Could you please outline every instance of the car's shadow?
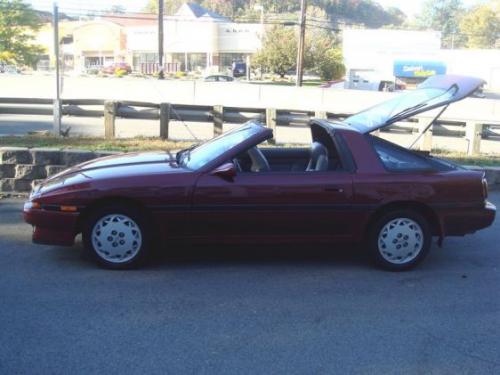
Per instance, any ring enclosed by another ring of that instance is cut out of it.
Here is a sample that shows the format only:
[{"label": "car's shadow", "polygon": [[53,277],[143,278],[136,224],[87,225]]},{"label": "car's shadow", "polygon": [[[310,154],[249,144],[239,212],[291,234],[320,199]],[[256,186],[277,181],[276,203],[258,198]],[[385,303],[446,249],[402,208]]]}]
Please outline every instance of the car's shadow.
[{"label": "car's shadow", "polygon": [[[167,249],[155,250],[149,260],[141,269],[146,270],[153,270],[179,268],[214,268],[232,266],[242,267],[249,266],[291,266],[298,265],[323,266],[345,268],[372,268],[366,253],[360,246],[352,245],[302,245],[178,245],[172,246]],[[85,253],[81,241],[77,241],[74,251],[70,251],[66,248],[53,248],[56,252],[55,259],[60,261],[77,262],[82,262],[89,266],[95,266],[90,258]]]},{"label": "car's shadow", "polygon": [[366,255],[359,247],[352,245],[335,246],[317,245],[260,245],[206,245],[178,246],[168,251],[156,253],[149,265],[150,268],[158,268],[175,265],[181,267],[189,267],[190,265],[214,267],[230,265],[242,266],[249,265],[255,266],[272,265],[332,265],[362,267],[369,266]]}]

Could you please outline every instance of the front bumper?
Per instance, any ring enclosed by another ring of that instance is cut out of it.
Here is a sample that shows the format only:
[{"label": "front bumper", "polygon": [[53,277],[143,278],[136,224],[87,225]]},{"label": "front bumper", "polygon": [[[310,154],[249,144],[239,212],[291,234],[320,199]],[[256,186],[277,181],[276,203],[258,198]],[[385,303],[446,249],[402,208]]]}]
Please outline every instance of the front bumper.
[{"label": "front bumper", "polygon": [[461,236],[472,233],[490,226],[494,222],[496,214],[496,207],[490,202],[486,201],[484,207],[461,209],[451,209],[441,212],[441,218],[443,231],[445,236]]},{"label": "front bumper", "polygon": [[78,224],[79,212],[66,212],[47,210],[40,208],[32,208],[31,202],[27,202],[24,207],[23,213],[24,219],[27,223],[31,224],[34,228],[32,238],[33,242],[39,244],[45,244],[63,246],[73,246],[75,237],[79,231]]}]

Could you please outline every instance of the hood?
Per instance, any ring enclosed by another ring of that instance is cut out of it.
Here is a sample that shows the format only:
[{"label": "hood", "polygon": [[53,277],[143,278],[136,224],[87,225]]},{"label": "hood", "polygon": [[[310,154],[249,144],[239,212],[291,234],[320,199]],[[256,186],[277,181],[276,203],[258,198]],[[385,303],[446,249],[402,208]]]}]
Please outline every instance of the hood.
[{"label": "hood", "polygon": [[166,163],[175,162],[175,154],[159,151],[157,152],[141,152],[129,153],[113,155],[91,160],[75,166],[63,172],[64,173],[82,171],[86,171],[95,169],[131,165],[136,165],[156,163]]},{"label": "hood", "polygon": [[140,152],[136,153],[131,153],[114,155],[96,159],[80,164],[59,173],[49,178],[39,185],[34,193],[45,193],[63,188],[72,189],[76,187],[83,188],[93,180],[136,177],[161,173],[175,173],[186,172],[187,170],[178,166],[175,160],[175,154],[164,152]]},{"label": "hood", "polygon": [[481,79],[472,77],[453,75],[437,75],[426,79],[418,88],[381,103],[359,113],[345,119],[344,122],[353,127],[362,133],[368,133],[421,113],[459,101],[471,95],[486,82]]}]

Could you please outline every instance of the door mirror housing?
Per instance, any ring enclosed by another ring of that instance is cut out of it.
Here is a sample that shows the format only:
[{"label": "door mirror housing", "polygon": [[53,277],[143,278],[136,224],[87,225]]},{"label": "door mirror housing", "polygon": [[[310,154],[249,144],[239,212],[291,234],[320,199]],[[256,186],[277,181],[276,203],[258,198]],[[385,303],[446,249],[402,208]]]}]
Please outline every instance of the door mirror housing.
[{"label": "door mirror housing", "polygon": [[231,180],[236,176],[237,172],[235,165],[231,162],[227,162],[218,167],[211,172],[211,175],[218,176],[227,180]]}]

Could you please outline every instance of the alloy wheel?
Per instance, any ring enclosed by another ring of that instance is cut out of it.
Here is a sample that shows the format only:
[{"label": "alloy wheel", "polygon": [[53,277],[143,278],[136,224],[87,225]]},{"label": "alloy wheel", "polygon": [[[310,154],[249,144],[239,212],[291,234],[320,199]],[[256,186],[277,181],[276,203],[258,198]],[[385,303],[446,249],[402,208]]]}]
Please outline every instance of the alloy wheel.
[{"label": "alloy wheel", "polygon": [[378,240],[378,249],[382,257],[387,261],[394,264],[403,264],[413,261],[420,253],[424,246],[424,237],[423,230],[417,222],[408,218],[396,218],[391,220],[383,226],[379,233]]},{"label": "alloy wheel", "polygon": [[135,221],[126,215],[120,214],[111,214],[103,217],[97,221],[93,227],[91,235],[91,241],[97,255],[106,261],[115,264],[128,262],[136,256],[140,250],[142,245],[142,236],[141,229]]}]

